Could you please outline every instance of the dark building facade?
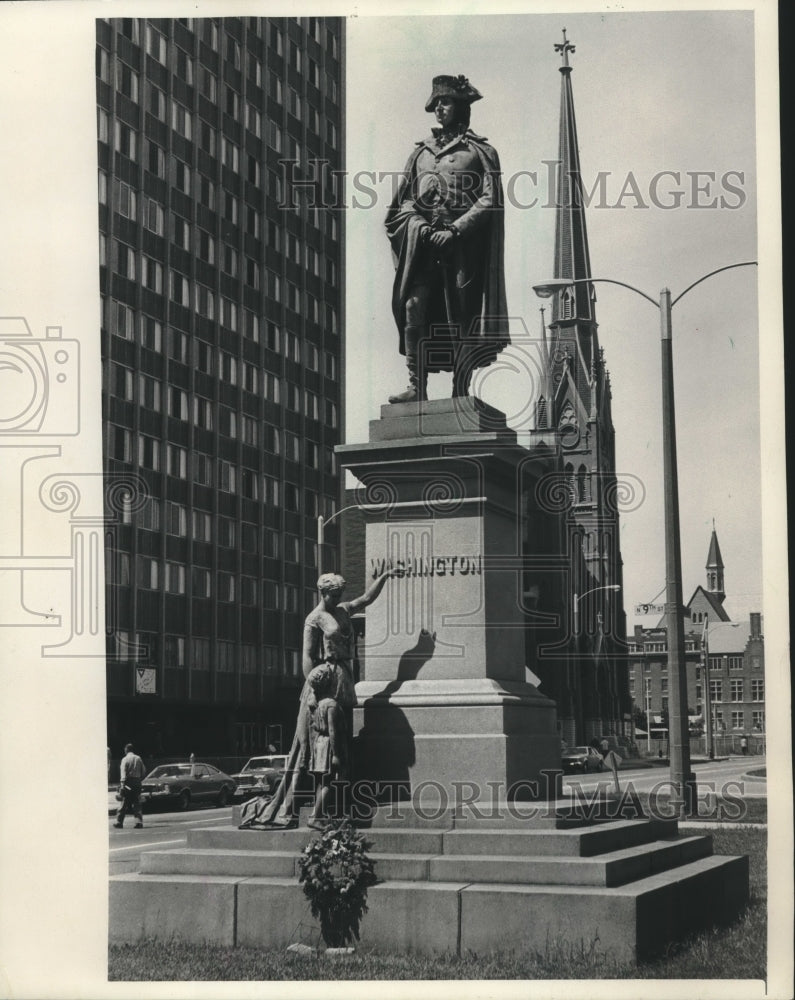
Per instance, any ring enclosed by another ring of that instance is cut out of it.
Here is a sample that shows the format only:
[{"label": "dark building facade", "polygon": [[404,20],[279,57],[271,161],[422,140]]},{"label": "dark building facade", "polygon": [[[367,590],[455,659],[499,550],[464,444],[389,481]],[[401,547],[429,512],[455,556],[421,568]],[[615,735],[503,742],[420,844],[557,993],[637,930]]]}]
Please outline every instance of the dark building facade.
[{"label": "dark building facade", "polygon": [[[146,754],[262,752],[270,741],[285,746],[294,723],[303,617],[315,598],[317,517],[338,509],[339,481],[334,453],[343,429],[343,216],[331,196],[307,197],[300,182],[317,178],[317,163],[326,161],[329,177],[344,167],[343,95],[345,23],[339,18],[98,19],[97,76],[101,321],[106,522],[108,742],[114,752],[129,738]],[[337,541],[333,526],[325,539],[330,550]]]}]

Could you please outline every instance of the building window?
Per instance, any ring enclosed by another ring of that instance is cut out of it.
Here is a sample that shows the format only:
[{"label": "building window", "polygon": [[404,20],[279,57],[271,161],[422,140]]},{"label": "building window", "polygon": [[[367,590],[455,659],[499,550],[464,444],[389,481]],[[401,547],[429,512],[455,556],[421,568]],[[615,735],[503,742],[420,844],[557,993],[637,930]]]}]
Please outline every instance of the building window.
[{"label": "building window", "polygon": [[187,450],[172,444],[167,444],[167,473],[172,476],[182,479],[187,479]]},{"label": "building window", "polygon": [[132,370],[118,364],[113,363],[111,371],[112,375],[112,381],[111,392],[116,398],[131,401],[133,398],[133,374]]},{"label": "building window", "polygon": [[219,431],[222,435],[233,439],[237,437],[237,416],[236,412],[228,407],[221,405],[219,408]]},{"label": "building window", "polygon": [[152,83],[147,83],[148,92],[147,109],[151,115],[160,121],[166,121],[166,100],[164,92]]},{"label": "building window", "polygon": [[190,165],[175,157],[173,161],[174,167],[174,185],[178,190],[187,195],[190,195],[191,185],[191,170]]},{"label": "building window", "polygon": [[161,178],[165,177],[165,156],[163,150],[157,144],[150,140],[145,140],[146,154],[146,167],[149,172],[155,176]]},{"label": "building window", "polygon": [[188,421],[188,405],[186,392],[174,386],[169,386],[167,390],[168,404],[168,416],[181,420]]},{"label": "building window", "polygon": [[159,471],[160,467],[160,441],[145,435],[139,435],[138,440],[138,464],[142,467],[155,471]]},{"label": "building window", "polygon": [[717,703],[723,701],[723,692],[722,681],[710,679],[709,685],[710,687],[710,698],[713,703]]},{"label": "building window", "polygon": [[118,274],[131,280],[135,279],[136,275],[135,256],[135,252],[133,248],[116,240],[116,270]]},{"label": "building window", "polygon": [[194,340],[193,359],[194,365],[198,371],[211,375],[213,372],[213,361],[214,349],[212,345],[198,338]]},{"label": "building window", "polygon": [[188,353],[188,340],[186,334],[173,329],[169,329],[168,342],[168,356],[176,361],[186,364]]},{"label": "building window", "polygon": [[217,581],[218,585],[218,599],[223,602],[230,603],[236,600],[236,579],[234,575],[226,572],[219,572]]},{"label": "building window", "polygon": [[256,394],[258,381],[258,370],[256,366],[248,362],[242,362],[242,383],[244,388],[249,392]]},{"label": "building window", "polygon": [[166,39],[151,23],[147,23],[145,30],[145,46],[147,54],[151,56],[162,65],[166,65]]},{"label": "building window", "polygon": [[234,332],[237,331],[238,324],[237,319],[237,307],[236,303],[225,297],[221,297],[221,315],[220,317],[221,325]]},{"label": "building window", "polygon": [[139,405],[140,405],[151,411],[160,412],[161,408],[161,387],[159,381],[146,375],[141,374],[139,377]]},{"label": "building window", "polygon": [[200,65],[199,68],[199,90],[202,95],[208,99],[211,103],[215,103],[217,94],[217,80],[213,73],[205,67]]},{"label": "building window", "polygon": [[743,656],[729,656],[728,659],[729,671],[741,671],[743,668]]},{"label": "building window", "polygon": [[193,458],[193,481],[200,485],[213,486],[212,464],[212,460],[209,455],[201,453],[194,453]]},{"label": "building window", "polygon": [[145,255],[142,255],[142,286],[160,295],[163,289],[163,272],[162,265],[158,262],[153,260]]},{"label": "building window", "polygon": [[296,536],[288,534],[284,536],[284,554],[287,561],[294,563],[299,563],[301,554],[300,547],[300,539]]},{"label": "building window", "polygon": [[244,328],[243,332],[246,337],[256,343],[259,343],[259,317],[254,313],[249,310],[244,310]]},{"label": "building window", "polygon": [[190,287],[188,279],[174,270],[170,270],[170,297],[172,302],[189,308],[190,302]]},{"label": "building window", "polygon": [[159,566],[157,560],[153,558],[143,556],[139,556],[137,560],[137,586],[143,589],[155,590],[159,589]]},{"label": "building window", "polygon": [[138,74],[123,62],[116,62],[116,89],[127,98],[137,103],[138,101]]},{"label": "building window", "polygon": [[112,433],[110,445],[110,457],[117,460],[127,462],[131,461],[132,455],[132,443],[131,434],[129,430],[117,426],[112,428]]},{"label": "building window", "polygon": [[225,517],[220,517],[218,521],[218,539],[220,547],[233,548],[236,546],[236,522],[229,518]]},{"label": "building window", "polygon": [[114,124],[114,145],[115,151],[133,161],[137,161],[137,137],[135,132],[130,128],[117,120]]},{"label": "building window", "polygon": [[668,678],[661,678],[661,693],[668,693]]},{"label": "building window", "polygon": [[199,177],[199,199],[202,205],[214,211],[215,204],[214,193],[215,189],[212,181],[200,174]]},{"label": "building window", "polygon": [[218,29],[216,23],[212,20],[204,18],[200,20],[202,39],[213,51],[218,52]]},{"label": "building window", "polygon": [[160,502],[154,498],[149,498],[139,513],[136,519],[136,524],[138,528],[150,531],[159,531],[160,527]]},{"label": "building window", "polygon": [[237,385],[237,359],[231,354],[221,351],[221,375],[222,379],[232,385]]},{"label": "building window", "polygon": [[764,731],[765,723],[765,712],[762,710],[752,710],[752,724],[754,729]]},{"label": "building window", "polygon": [[201,259],[210,264],[214,264],[215,252],[215,242],[213,237],[206,231],[202,229],[198,229],[198,251]]},{"label": "building window", "polygon": [[175,69],[176,75],[189,84],[193,85],[193,61],[186,51],[178,47],[175,47]]},{"label": "building window", "polygon": [[221,145],[221,158],[223,165],[227,167],[237,174],[239,171],[239,150],[238,146],[222,136]]},{"label": "building window", "polygon": [[187,139],[191,139],[191,114],[189,110],[177,102],[172,100],[172,129]]},{"label": "building window", "polygon": [[252,470],[243,468],[241,471],[241,495],[247,499],[258,500],[258,474]]},{"label": "building window", "polygon": [[213,157],[215,156],[216,146],[216,134],[214,128],[204,120],[200,118],[199,123],[199,142],[201,149]]},{"label": "building window", "polygon": [[743,681],[740,679],[732,679],[730,682],[731,700],[734,702],[739,702],[743,701]]},{"label": "building window", "polygon": [[240,70],[240,47],[236,40],[231,35],[227,34],[225,41],[225,47],[226,61],[232,65],[236,69]]},{"label": "building window", "polygon": [[731,715],[731,724],[733,729],[744,729],[744,711],[740,710],[732,710]]},{"label": "building window", "polygon": [[274,507],[279,507],[280,503],[280,484],[278,480],[273,477],[265,475],[263,478],[263,501],[268,504]]},{"label": "building window", "polygon": [[239,113],[239,96],[233,88],[226,86],[226,114],[237,120]]},{"label": "building window", "polygon": [[763,701],[765,696],[764,691],[764,679],[754,678],[751,681],[752,701]]},{"label": "building window", "polygon": [[228,673],[234,672],[236,659],[235,654],[235,642],[219,640],[217,643],[216,658],[216,664],[219,672]]},{"label": "building window", "polygon": [[337,376],[337,365],[336,356],[330,352],[324,352],[325,368],[325,376],[330,379],[336,380]]},{"label": "building window", "polygon": [[165,588],[168,593],[177,594],[185,594],[185,566],[178,563],[166,562],[165,573]]},{"label": "building window", "polygon": [[298,609],[298,588],[289,584],[285,584],[283,589],[284,597],[284,610],[289,613],[297,613]]},{"label": "building window", "polygon": [[195,285],[194,304],[194,311],[198,314],[212,320],[215,316],[214,303],[214,294],[211,289],[204,285],[197,282]]},{"label": "building window", "polygon": [[136,194],[130,185],[116,179],[114,179],[113,186],[113,206],[114,210],[124,217],[133,220],[137,219],[137,201]]},{"label": "building window", "polygon": [[171,669],[184,669],[185,665],[185,638],[181,636],[165,635],[164,638],[163,650],[164,666]]},{"label": "building window", "polygon": [[211,575],[208,569],[193,567],[191,573],[192,596],[196,598],[210,598],[212,593],[211,582]]},{"label": "building window", "polygon": [[212,520],[210,514],[200,510],[194,509],[192,513],[192,532],[194,540],[208,543],[212,541]]},{"label": "building window", "polygon": [[246,103],[246,128],[257,137],[261,137],[261,113],[250,103]]},{"label": "building window", "polygon": [[[150,198],[145,199],[144,219],[143,220],[145,228],[158,235],[163,235],[164,231],[164,210],[157,202]],[[159,263],[161,278],[161,286],[162,284],[162,267]]]},{"label": "building window", "polygon": [[194,412],[193,421],[195,426],[208,430],[212,430],[213,426],[213,405],[211,401],[200,396],[194,396]]},{"label": "building window", "polygon": [[245,415],[241,419],[241,437],[244,444],[255,447],[258,446],[258,425],[256,419]]},{"label": "building window", "polygon": [[235,465],[225,460],[219,460],[218,464],[219,476],[219,480],[218,485],[221,491],[229,493],[237,493],[237,470]]}]

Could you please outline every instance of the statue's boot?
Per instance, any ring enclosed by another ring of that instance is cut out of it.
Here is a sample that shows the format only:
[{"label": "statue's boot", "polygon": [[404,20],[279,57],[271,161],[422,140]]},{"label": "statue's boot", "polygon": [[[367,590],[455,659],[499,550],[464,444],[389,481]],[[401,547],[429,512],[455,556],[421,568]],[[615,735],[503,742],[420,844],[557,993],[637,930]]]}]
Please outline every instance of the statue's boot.
[{"label": "statue's boot", "polygon": [[404,333],[406,360],[409,376],[409,385],[404,392],[389,396],[389,404],[427,401],[427,374],[422,370],[421,357],[421,348],[424,331],[424,327],[412,326],[406,326]]}]

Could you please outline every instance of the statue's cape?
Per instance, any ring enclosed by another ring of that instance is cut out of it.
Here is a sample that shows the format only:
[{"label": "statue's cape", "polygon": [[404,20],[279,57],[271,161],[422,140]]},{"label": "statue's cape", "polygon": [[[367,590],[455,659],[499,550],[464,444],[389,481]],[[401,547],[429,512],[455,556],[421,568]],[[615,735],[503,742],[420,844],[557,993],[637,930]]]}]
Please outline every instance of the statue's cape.
[{"label": "statue's cape", "polygon": [[[510,342],[505,287],[504,260],[504,215],[503,192],[498,154],[482,137],[468,130],[465,135],[469,145],[479,156],[484,172],[492,175],[495,193],[495,205],[490,214],[490,222],[483,248],[483,264],[485,276],[479,321],[465,335],[474,349],[473,367],[483,367],[493,362],[496,357]],[[386,228],[392,249],[396,272],[393,288],[392,309],[400,336],[400,353],[405,354],[404,328],[406,300],[415,278],[422,247],[420,234],[427,221],[407,204],[403,204],[415,173],[416,161],[426,142],[420,142],[410,156],[386,217]]]}]

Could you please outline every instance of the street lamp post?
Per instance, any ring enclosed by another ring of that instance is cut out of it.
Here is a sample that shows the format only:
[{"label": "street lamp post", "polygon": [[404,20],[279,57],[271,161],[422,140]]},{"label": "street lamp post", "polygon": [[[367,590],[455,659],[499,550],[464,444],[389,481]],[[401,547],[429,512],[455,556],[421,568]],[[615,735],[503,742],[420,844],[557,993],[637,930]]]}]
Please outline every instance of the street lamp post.
[{"label": "street lamp post", "polygon": [[672,300],[669,289],[663,288],[658,302],[646,293],[624,282],[608,278],[554,279],[532,287],[541,298],[549,297],[567,287],[578,284],[609,283],[625,287],[649,301],[660,310],[661,321],[663,460],[665,520],[666,590],[665,611],[670,682],[669,743],[672,804],[678,816],[692,814],[695,808],[695,784],[690,765],[689,738],[682,601],[681,560],[672,347],[672,307],[690,290],[711,276],[733,268],[754,265],[757,261],[745,261],[718,268],[703,275]]}]

